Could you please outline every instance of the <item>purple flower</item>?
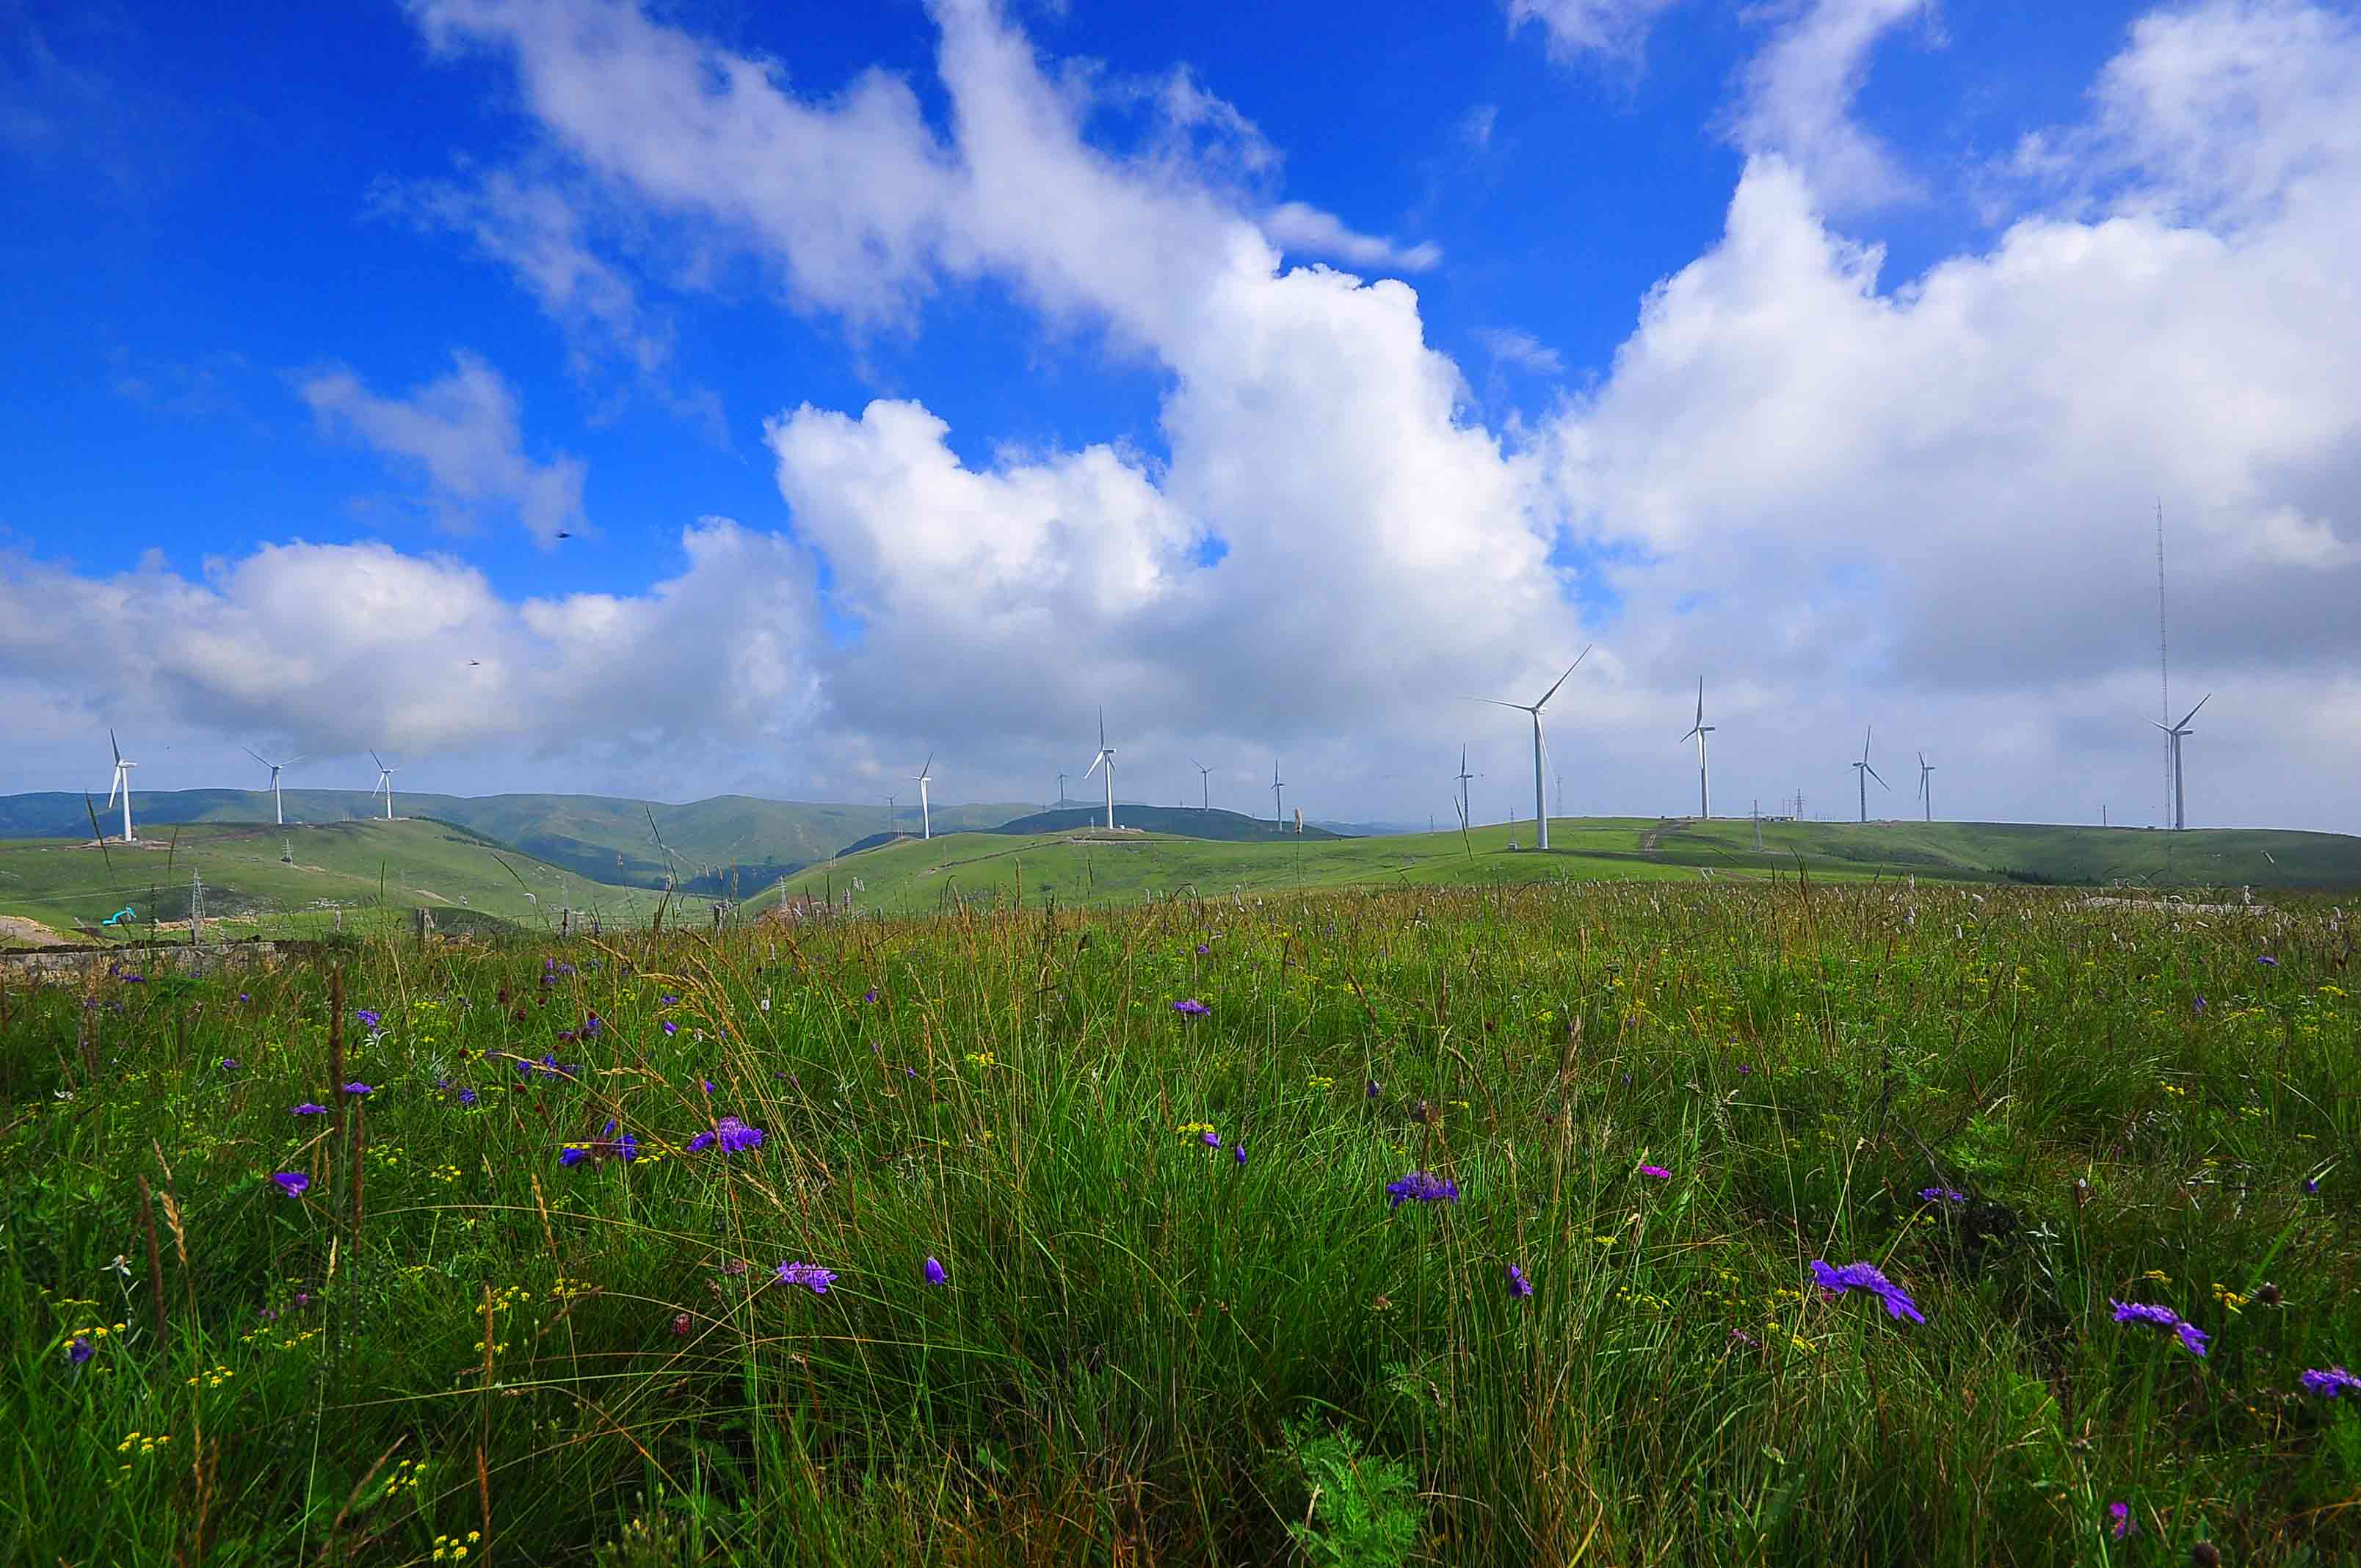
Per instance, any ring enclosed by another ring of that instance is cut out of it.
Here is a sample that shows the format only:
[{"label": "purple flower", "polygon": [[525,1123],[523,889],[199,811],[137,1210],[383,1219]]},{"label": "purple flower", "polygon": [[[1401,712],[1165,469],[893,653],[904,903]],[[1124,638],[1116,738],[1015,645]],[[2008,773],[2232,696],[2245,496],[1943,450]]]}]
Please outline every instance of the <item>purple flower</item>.
[{"label": "purple flower", "polygon": [[2197,1013],[2202,1014],[2207,1009],[2207,1003],[2205,998],[2202,993],[2196,996],[2193,1004],[2193,1010]]},{"label": "purple flower", "polygon": [[1954,1190],[1938,1187],[1930,1187],[1919,1190],[1918,1195],[1923,1201],[1932,1204],[1963,1205],[1967,1201],[1963,1192]]},{"label": "purple flower", "polygon": [[2319,1190],[2319,1184],[2316,1179],[2307,1178],[2302,1184],[2304,1192],[2308,1195],[2316,1195]]},{"label": "purple flower", "polygon": [[580,1146],[567,1146],[562,1149],[559,1159],[562,1166],[571,1168],[583,1162],[588,1157],[588,1149]]},{"label": "purple flower", "polygon": [[2111,1533],[2113,1539],[2120,1541],[2138,1533],[2139,1526],[2131,1517],[2128,1505],[2121,1500],[2110,1504],[2107,1510],[2114,1521]]},{"label": "purple flower", "polygon": [[1381,1092],[1381,1085],[1378,1080],[1371,1079],[1367,1081],[1365,1089],[1365,1099],[1373,1101],[1378,1097]]},{"label": "purple flower", "polygon": [[584,1037],[597,1036],[603,1027],[602,1021],[593,1013],[587,1017],[578,1033]]},{"label": "purple flower", "polygon": [[1760,1348],[1758,1341],[1741,1330],[1732,1329],[1730,1335],[1730,1342],[1743,1344],[1751,1348]]},{"label": "purple flower", "polygon": [[677,1024],[671,1020],[664,1020],[662,1024],[662,1032],[668,1036],[677,1034]]},{"label": "purple flower", "polygon": [[355,1015],[357,1022],[366,1028],[376,1031],[380,1025],[381,1014],[377,1011],[366,1008],[356,1009]]},{"label": "purple flower", "polygon": [[1235,1164],[1242,1167],[1247,1164],[1247,1157],[1246,1146],[1244,1142],[1240,1141],[1234,1146],[1234,1157]]},{"label": "purple flower", "polygon": [[1509,1284],[1509,1288],[1512,1297],[1521,1299],[1532,1296],[1533,1288],[1521,1267],[1511,1263],[1506,1269]]},{"label": "purple flower", "polygon": [[2275,968],[2279,967],[2279,961],[2275,958],[2268,954],[2258,955],[2257,961],[2263,965]]},{"label": "purple flower", "polygon": [[784,1262],[777,1266],[777,1277],[782,1284],[805,1286],[816,1294],[825,1294],[837,1277],[835,1273],[817,1265],[799,1262]]},{"label": "purple flower", "polygon": [[2110,1299],[2114,1320],[2119,1323],[2137,1323],[2163,1332],[2172,1332],[2191,1354],[2202,1357],[2207,1354],[2209,1336],[2191,1323],[2187,1322],[2169,1308],[2144,1303],[2128,1303]]},{"label": "purple flower", "polygon": [[687,1145],[687,1153],[697,1153],[718,1144],[725,1156],[760,1147],[765,1138],[763,1129],[747,1125],[735,1116],[723,1116],[714,1129],[696,1135]]},{"label": "purple flower", "polygon": [[1217,1133],[1209,1130],[1203,1133],[1201,1136],[1202,1144],[1209,1148],[1219,1150],[1222,1146],[1222,1141]]},{"label": "purple flower", "polygon": [[93,1343],[86,1335],[75,1335],[66,1348],[66,1355],[71,1365],[80,1365],[90,1360],[94,1349]]},{"label": "purple flower", "polygon": [[240,992],[237,999],[242,1003],[250,1002],[250,995],[246,992]]},{"label": "purple flower", "polygon": [[934,1255],[928,1255],[924,1259],[922,1271],[926,1282],[931,1286],[941,1286],[946,1282],[947,1275],[943,1266]]},{"label": "purple flower", "polygon": [[345,1093],[357,1097],[367,1096],[374,1092],[373,1087],[362,1081],[355,1080],[342,1086]]},{"label": "purple flower", "polygon": [[1207,1004],[1194,998],[1185,998],[1175,1002],[1171,1005],[1173,1011],[1188,1017],[1197,1017],[1210,1014],[1211,1009]]},{"label": "purple flower", "polygon": [[224,1058],[220,1063],[222,1070],[234,1072],[239,1069],[240,1064],[237,1058]]},{"label": "purple flower", "polygon": [[660,995],[659,1006],[670,1006],[675,1004],[680,1000],[677,996],[670,994]]},{"label": "purple flower", "polygon": [[1878,1296],[1891,1318],[1922,1323],[1926,1321],[1909,1296],[1892,1282],[1876,1267],[1864,1260],[1835,1268],[1817,1258],[1809,1266],[1820,1288],[1836,1295],[1857,1289]]},{"label": "purple flower", "polygon": [[310,1186],[310,1178],[302,1172],[282,1172],[273,1174],[269,1179],[290,1196],[301,1196]]},{"label": "purple flower", "polygon": [[1751,1076],[1752,1069],[1750,1065],[1744,1064],[1740,1064],[1738,1070],[1741,1076]]},{"label": "purple flower", "polygon": [[709,1095],[715,1092],[716,1086],[711,1080],[700,1080],[703,1093]]},{"label": "purple flower", "polygon": [[1673,1174],[1666,1168],[1652,1165],[1642,1165],[1637,1169],[1640,1175],[1657,1179],[1670,1179]]},{"label": "purple flower", "polygon": [[463,1106],[471,1106],[477,1103],[478,1094],[474,1089],[463,1087],[458,1091],[457,1101]]},{"label": "purple flower", "polygon": [[1209,944],[1201,943],[1196,946],[1195,952],[1200,956],[1207,956],[1210,952]]},{"label": "purple flower", "polygon": [[2340,1365],[2324,1368],[2307,1369],[2301,1375],[2300,1382],[2306,1390],[2325,1398],[2338,1398],[2349,1395],[2361,1397],[2361,1379]]},{"label": "purple flower", "polygon": [[866,991],[862,999],[865,1003],[875,1003],[879,998],[879,993],[873,987]]},{"label": "purple flower", "polygon": [[306,1102],[292,1108],[291,1114],[301,1116],[325,1114],[327,1110],[325,1106],[313,1102]]},{"label": "purple flower", "polygon": [[1389,1208],[1398,1208],[1405,1201],[1416,1201],[1428,1204],[1459,1201],[1460,1193],[1455,1182],[1422,1170],[1413,1169],[1399,1179],[1387,1185],[1386,1190],[1389,1197]]}]

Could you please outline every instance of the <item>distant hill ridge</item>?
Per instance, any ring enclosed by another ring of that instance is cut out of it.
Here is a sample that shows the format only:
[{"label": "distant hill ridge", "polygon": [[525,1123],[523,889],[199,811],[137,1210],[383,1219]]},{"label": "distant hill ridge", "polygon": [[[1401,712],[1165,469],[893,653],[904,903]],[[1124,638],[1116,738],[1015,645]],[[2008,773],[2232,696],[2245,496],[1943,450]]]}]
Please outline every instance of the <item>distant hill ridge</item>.
[{"label": "distant hill ridge", "polygon": [[[1291,821],[1285,825],[1225,810],[1148,806],[1118,802],[1114,806],[1116,827],[1222,842],[1293,841],[1297,837]],[[1036,812],[1003,823],[988,831],[1009,835],[1028,835],[1105,828],[1105,806],[1070,806],[1049,811]],[[1335,839],[1343,835],[1307,824],[1301,836],[1304,839]]]}]

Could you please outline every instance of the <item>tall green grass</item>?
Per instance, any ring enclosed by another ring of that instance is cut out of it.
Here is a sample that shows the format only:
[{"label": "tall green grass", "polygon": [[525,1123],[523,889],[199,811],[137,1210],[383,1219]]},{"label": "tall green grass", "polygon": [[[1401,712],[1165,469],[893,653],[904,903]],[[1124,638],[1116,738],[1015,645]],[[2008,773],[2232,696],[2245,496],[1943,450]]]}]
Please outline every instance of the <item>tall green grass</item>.
[{"label": "tall green grass", "polygon": [[[316,967],[8,992],[0,1033],[0,1301],[11,1335],[0,1556],[13,1562],[529,1562],[968,1563],[2160,1562],[2210,1539],[2234,1562],[2334,1562],[2361,1552],[2361,1403],[2301,1394],[2303,1368],[2361,1363],[2355,1225],[2361,1069],[2348,922],[2333,907],[2169,923],[2040,893],[1782,887],[1421,890],[1167,905],[1090,917],[1007,915],[468,948],[379,941],[345,957],[341,1018]],[[1810,1261],[1873,1261],[1916,1300],[1924,1325],[1810,1287]],[[2213,1336],[2206,1358],[2111,1314],[2110,1299],[2167,1304]],[[1460,1201],[1389,1208],[1385,1185],[1415,1168],[1450,1178]],[[759,1150],[686,1152],[724,1113],[765,1130]],[[785,1260],[836,1271],[824,1295],[777,1280]],[[335,1053],[367,1099],[333,1094]],[[548,1053],[578,1073],[519,1072]]]}]

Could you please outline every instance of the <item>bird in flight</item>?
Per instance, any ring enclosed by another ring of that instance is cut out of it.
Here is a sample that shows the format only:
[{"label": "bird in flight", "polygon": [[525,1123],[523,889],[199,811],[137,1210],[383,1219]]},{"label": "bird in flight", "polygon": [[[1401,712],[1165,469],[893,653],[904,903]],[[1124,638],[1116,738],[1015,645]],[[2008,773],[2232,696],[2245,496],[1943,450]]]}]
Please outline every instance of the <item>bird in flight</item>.
[{"label": "bird in flight", "polygon": [[571,532],[565,531],[558,531],[555,535],[556,538],[561,540],[572,538]]}]

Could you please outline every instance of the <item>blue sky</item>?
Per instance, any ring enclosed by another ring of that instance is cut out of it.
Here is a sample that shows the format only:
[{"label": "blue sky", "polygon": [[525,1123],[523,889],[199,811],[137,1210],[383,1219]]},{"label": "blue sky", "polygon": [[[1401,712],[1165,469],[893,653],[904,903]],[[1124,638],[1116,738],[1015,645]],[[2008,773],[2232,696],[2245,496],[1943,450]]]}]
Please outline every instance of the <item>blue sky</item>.
[{"label": "blue sky", "polygon": [[2186,576],[2181,682],[2215,685],[2210,819],[2361,827],[2356,788],[2264,763],[2303,729],[2361,762],[2352,628],[2355,322],[2326,272],[2361,170],[2351,8],[2264,2],[2059,7],[1896,0],[1521,0],[1514,6],[665,5],[582,0],[426,0],[329,8],[0,5],[0,297],[13,323],[0,530],[0,684],[13,684],[15,787],[74,787],[109,720],[181,759],[142,784],[210,784],[247,742],[351,757],[374,742],[450,786],[864,797],[906,750],[947,754],[950,798],[1016,796],[1088,740],[1075,715],[1108,699],[1137,736],[1143,795],[1179,797],[1184,753],[1221,751],[1239,792],[1282,752],[1328,816],[1423,817],[1466,738],[1512,781],[1517,739],[1466,710],[1462,687],[1519,691],[1597,641],[1554,742],[1580,810],[1679,808],[1686,692],[1705,672],[1741,798],[1841,791],[1843,740],[1867,724],[1960,759],[1945,781],[1976,816],[2158,817],[2152,503],[2163,494]]}]

